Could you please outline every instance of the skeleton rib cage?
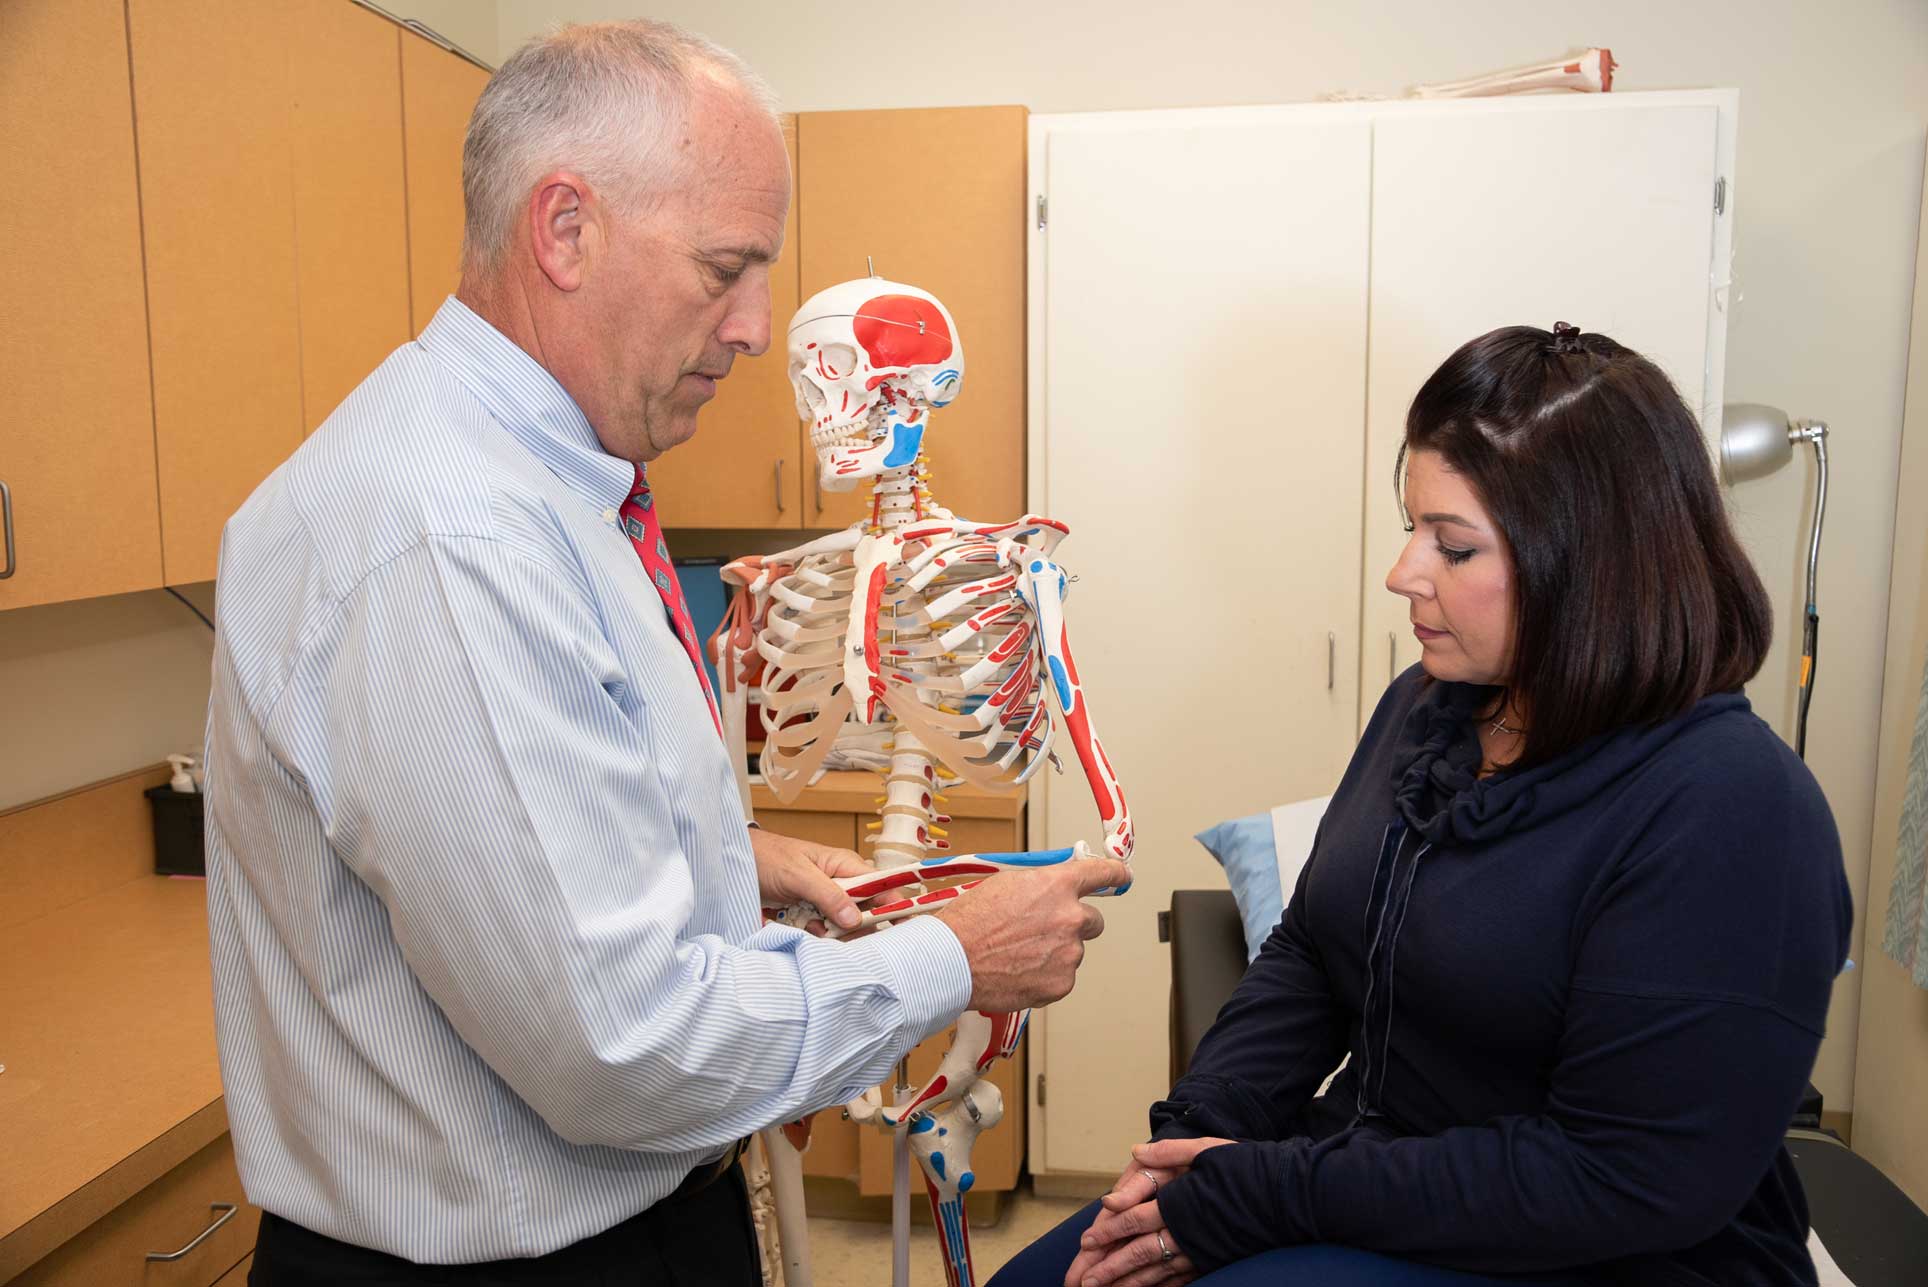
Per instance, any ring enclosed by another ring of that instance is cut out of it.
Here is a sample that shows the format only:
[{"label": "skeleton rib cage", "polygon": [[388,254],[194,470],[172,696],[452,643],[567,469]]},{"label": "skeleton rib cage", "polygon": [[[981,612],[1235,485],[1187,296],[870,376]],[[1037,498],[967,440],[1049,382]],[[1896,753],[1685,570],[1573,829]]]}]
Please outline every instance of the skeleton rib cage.
[{"label": "skeleton rib cage", "polygon": [[[881,702],[956,777],[989,787],[1021,784],[1052,756],[1054,731],[1043,686],[1051,680],[1025,589],[1029,567],[1039,563],[1058,579],[1053,598],[1063,591],[1063,575],[1048,558],[1065,531],[1061,524],[1032,519],[1000,529],[975,526],[891,544],[885,582],[873,613],[856,602],[857,567],[848,551],[813,553],[770,582],[767,627],[757,634],[756,649],[765,662],[763,715],[767,743],[759,765],[775,791],[785,795],[807,783],[841,735],[845,752],[882,762],[886,753],[845,722],[866,702]],[[851,691],[852,654],[864,663],[865,690]],[[943,842],[919,836],[928,848],[945,849]],[[861,624],[864,634],[852,641],[852,627]]]}]

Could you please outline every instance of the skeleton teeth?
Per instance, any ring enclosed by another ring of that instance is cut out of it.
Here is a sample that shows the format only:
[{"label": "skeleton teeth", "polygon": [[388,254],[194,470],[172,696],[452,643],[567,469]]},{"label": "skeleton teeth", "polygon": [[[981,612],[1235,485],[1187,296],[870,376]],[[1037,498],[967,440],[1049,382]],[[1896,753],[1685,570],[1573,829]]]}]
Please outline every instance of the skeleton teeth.
[{"label": "skeleton teeth", "polygon": [[863,448],[870,445],[874,435],[863,432],[861,426],[853,433],[837,426],[825,426],[811,430],[811,449],[820,451],[833,448]]}]

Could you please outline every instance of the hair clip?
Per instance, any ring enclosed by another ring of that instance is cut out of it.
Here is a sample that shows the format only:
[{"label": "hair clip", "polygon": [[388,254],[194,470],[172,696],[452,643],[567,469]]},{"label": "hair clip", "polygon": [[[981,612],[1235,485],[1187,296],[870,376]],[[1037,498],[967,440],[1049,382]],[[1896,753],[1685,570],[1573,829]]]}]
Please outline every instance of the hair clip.
[{"label": "hair clip", "polygon": [[1563,321],[1557,321],[1553,329],[1554,339],[1548,350],[1555,354],[1570,354],[1584,351],[1581,344],[1582,329]]}]

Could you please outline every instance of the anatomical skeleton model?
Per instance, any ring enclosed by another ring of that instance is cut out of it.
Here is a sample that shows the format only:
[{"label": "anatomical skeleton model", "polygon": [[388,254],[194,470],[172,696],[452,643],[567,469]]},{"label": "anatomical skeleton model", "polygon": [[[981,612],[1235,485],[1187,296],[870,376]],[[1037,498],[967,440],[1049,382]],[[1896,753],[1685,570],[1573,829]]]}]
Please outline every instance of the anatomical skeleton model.
[{"label": "anatomical skeleton model", "polygon": [[[723,575],[741,590],[712,642],[733,739],[741,740],[748,686],[760,677],[765,745],[758,766],[775,795],[788,802],[820,772],[830,752],[881,773],[887,784],[871,842],[878,871],[839,882],[862,906],[862,929],[931,910],[1002,869],[1055,863],[1092,852],[1082,844],[1049,852],[947,856],[939,787],[959,779],[992,789],[1022,785],[1069,739],[1094,794],[1110,855],[1129,860],[1134,839],[1123,795],[1090,721],[1061,613],[1069,578],[1051,557],[1067,526],[1035,515],[993,524],[958,517],[932,500],[921,443],[932,412],[950,403],[961,386],[965,362],[956,327],[941,302],[920,289],[872,276],[835,285],[804,302],[789,328],[789,369],[827,490],[846,490],[872,479],[871,514],[852,527],[778,554],[736,560]],[[898,1170],[896,1282],[907,1274],[908,1154],[923,1170],[951,1287],[973,1284],[964,1198],[975,1136],[1002,1116],[1001,1095],[980,1073],[1015,1050],[1028,1016],[967,1011],[935,1075],[889,1104],[875,1088],[845,1108],[852,1120],[893,1131]],[[801,926],[817,909],[799,906],[775,910],[775,917]],[[800,1265],[786,1220],[785,1258],[794,1287]],[[783,1169],[786,1150],[767,1134],[774,1171]]]}]

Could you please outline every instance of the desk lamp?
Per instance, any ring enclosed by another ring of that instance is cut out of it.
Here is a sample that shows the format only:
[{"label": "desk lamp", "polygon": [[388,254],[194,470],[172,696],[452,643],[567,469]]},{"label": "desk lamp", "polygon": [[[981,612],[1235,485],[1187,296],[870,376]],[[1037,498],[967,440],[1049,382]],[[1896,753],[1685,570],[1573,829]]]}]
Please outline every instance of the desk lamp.
[{"label": "desk lamp", "polygon": [[1730,403],[1723,407],[1720,460],[1723,479],[1731,484],[1763,477],[1778,470],[1791,459],[1795,442],[1812,443],[1817,463],[1817,485],[1807,564],[1802,662],[1798,684],[1798,706],[1795,750],[1804,759],[1806,733],[1817,660],[1818,614],[1816,606],[1816,576],[1827,493],[1828,461],[1826,440],[1830,430],[1824,422],[1810,419],[1792,420],[1780,409],[1753,403]]}]

